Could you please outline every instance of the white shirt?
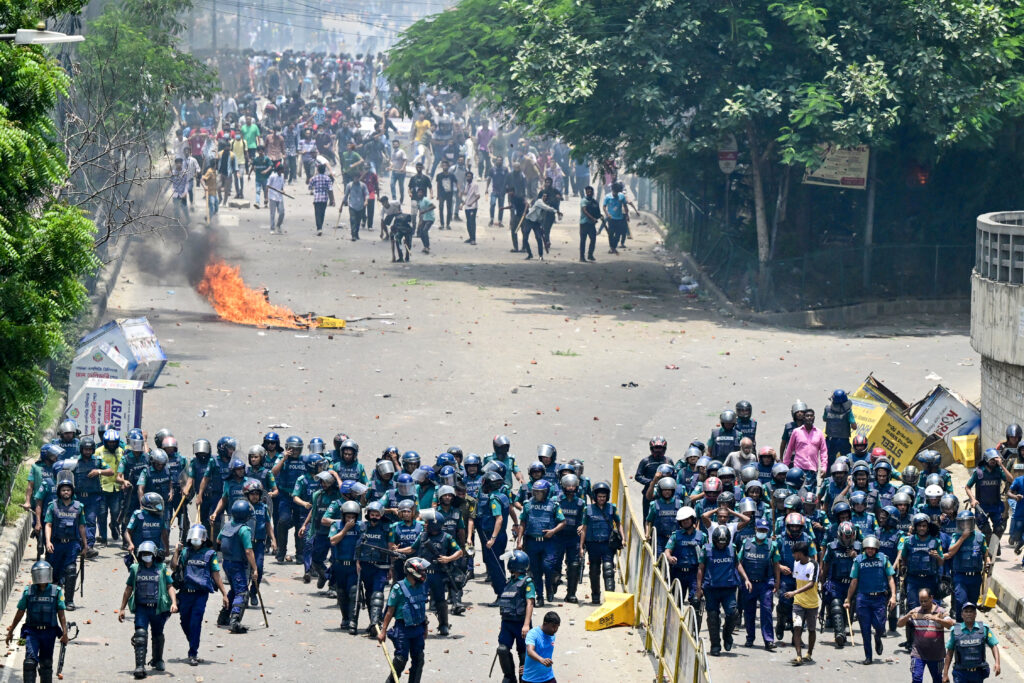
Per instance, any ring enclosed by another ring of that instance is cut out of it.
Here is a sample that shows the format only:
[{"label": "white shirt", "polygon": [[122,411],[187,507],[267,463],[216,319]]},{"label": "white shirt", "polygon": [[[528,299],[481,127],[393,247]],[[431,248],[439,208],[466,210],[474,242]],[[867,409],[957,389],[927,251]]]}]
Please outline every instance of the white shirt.
[{"label": "white shirt", "polygon": [[399,173],[405,172],[407,164],[407,156],[404,150],[398,148],[397,150],[393,150],[391,157],[392,171]]},{"label": "white shirt", "polygon": [[267,181],[268,195],[268,200],[278,202],[283,206],[285,196],[280,192],[284,190],[285,183],[284,176],[275,171],[272,172]]},{"label": "white shirt", "polygon": [[476,209],[480,197],[478,189],[474,181],[467,184],[467,185],[463,193],[463,204],[465,209],[470,210]]}]

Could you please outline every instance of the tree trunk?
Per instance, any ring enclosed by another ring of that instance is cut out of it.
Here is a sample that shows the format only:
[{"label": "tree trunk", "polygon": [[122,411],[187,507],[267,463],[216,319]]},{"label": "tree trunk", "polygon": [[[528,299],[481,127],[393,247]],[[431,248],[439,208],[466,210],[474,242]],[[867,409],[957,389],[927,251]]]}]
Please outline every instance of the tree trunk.
[{"label": "tree trunk", "polygon": [[758,300],[763,300],[769,280],[768,271],[768,263],[770,255],[770,241],[766,205],[765,207],[762,152],[753,124],[748,124],[747,132],[751,161],[755,210],[755,219],[757,236],[759,273]]}]

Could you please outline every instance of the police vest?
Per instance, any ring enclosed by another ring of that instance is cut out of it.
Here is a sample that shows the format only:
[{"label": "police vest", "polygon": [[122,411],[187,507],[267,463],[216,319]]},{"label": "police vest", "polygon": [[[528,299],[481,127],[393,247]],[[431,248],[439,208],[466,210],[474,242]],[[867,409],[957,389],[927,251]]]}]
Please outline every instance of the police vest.
[{"label": "police vest", "polygon": [[490,502],[495,501],[498,503],[502,513],[500,519],[501,528],[504,529],[509,515],[511,504],[507,496],[503,493],[491,493],[487,498],[482,509],[478,507],[478,518],[480,522],[480,528],[484,535],[488,537],[492,535],[495,528],[498,518],[490,514]]},{"label": "police vest", "polygon": [[136,606],[140,605],[153,606],[158,604],[160,593],[160,573],[155,563],[148,567],[140,563],[137,570],[135,580],[134,597]]},{"label": "police vest", "polygon": [[444,516],[445,521],[442,527],[443,531],[453,538],[457,537],[459,523],[462,518],[462,513],[461,509],[453,507],[446,509],[441,505],[436,509]]},{"label": "police vest", "polygon": [[878,552],[872,559],[866,553],[859,556],[855,562],[858,567],[858,593],[879,593],[885,591],[887,584],[886,572],[887,558]]},{"label": "police vest", "polygon": [[424,528],[423,524],[418,521],[414,521],[411,525],[401,522],[395,524],[392,529],[394,532],[397,540],[397,544],[400,548],[404,548],[412,546],[423,532]]},{"label": "police vest", "polygon": [[224,481],[223,486],[223,494],[228,500],[226,507],[230,509],[231,504],[238,500],[245,498],[244,490],[245,478],[239,479],[233,476]]},{"label": "police vest", "polygon": [[[850,574],[854,563],[855,557],[861,553],[861,544],[856,541],[850,546],[843,546],[837,539],[828,544],[829,554],[829,572],[827,578],[836,583],[849,584],[852,580]],[[849,557],[848,551],[852,549],[857,554],[853,557]]]},{"label": "police vest", "polygon": [[739,442],[741,435],[735,428],[727,431],[720,427],[715,429],[712,435],[713,441],[710,454],[713,460],[724,462],[727,456],[731,453],[739,449]]},{"label": "police vest", "polygon": [[888,483],[883,487],[879,487],[876,483],[871,485],[875,495],[875,508],[883,508],[891,504],[892,499],[899,490],[893,485]]},{"label": "police vest", "polygon": [[246,477],[258,480],[261,484],[264,490],[264,495],[273,488],[270,484],[270,480],[272,475],[270,468],[264,467],[254,468],[250,467],[246,473]]},{"label": "police vest", "polygon": [[358,559],[379,566],[387,566],[389,562],[389,556],[382,549],[386,550],[388,546],[388,526],[383,520],[376,523],[365,521],[359,523],[359,529],[362,542],[358,549]]},{"label": "police vest", "polygon": [[498,598],[499,613],[503,620],[522,621],[525,617],[527,605],[526,590],[526,585],[529,579],[525,574],[515,580],[508,582]]},{"label": "police vest", "polygon": [[704,533],[697,529],[688,531],[678,528],[673,533],[673,545],[672,554],[677,560],[676,568],[687,569],[694,569],[699,563],[698,550],[706,541]]},{"label": "police vest", "polygon": [[124,475],[131,486],[136,486],[141,473],[148,467],[148,460],[146,455],[141,453],[136,456],[134,452],[130,452],[130,454],[124,457]]},{"label": "police vest", "polygon": [[353,480],[358,481],[360,478],[360,466],[358,462],[354,461],[350,463],[346,462],[343,458],[335,462],[334,468],[340,477],[342,481]]},{"label": "police vest", "polygon": [[394,489],[394,477],[390,480],[386,482],[375,475],[371,482],[371,499],[376,500],[384,498],[388,493],[390,491]]},{"label": "police vest", "polygon": [[205,590],[210,593],[214,593],[215,587],[213,576],[213,560],[217,552],[211,548],[205,548],[197,551],[187,547],[183,552],[185,586],[187,590],[196,591]]},{"label": "police vest", "polygon": [[877,536],[880,543],[879,552],[887,557],[891,562],[895,562],[898,550],[899,541],[902,536],[898,529],[881,529]]},{"label": "police vest", "polygon": [[468,475],[464,478],[464,483],[466,487],[466,494],[467,498],[475,498],[479,500],[479,495],[482,483],[482,476],[478,474],[472,477]]},{"label": "police vest", "polygon": [[246,561],[246,555],[244,546],[240,534],[241,529],[247,525],[232,521],[223,526],[221,532],[221,551],[225,561],[236,562],[242,562]]},{"label": "police vest", "polygon": [[983,537],[980,532],[974,531],[970,538],[966,539],[952,559],[952,571],[955,573],[976,573],[981,572],[984,566],[985,554],[983,546]]},{"label": "police vest", "polygon": [[250,528],[253,532],[253,542],[268,541],[268,526],[269,510],[265,503],[260,502],[253,506],[253,514],[247,523]]},{"label": "police vest", "polygon": [[758,481],[764,486],[772,482],[772,466],[766,466],[759,462],[757,463],[758,474]]},{"label": "police vest", "polygon": [[[210,459],[208,458],[204,461],[197,456],[192,461],[191,470],[192,475],[196,483],[195,486],[205,477],[206,473],[210,466]],[[210,487],[208,486],[204,498],[210,494]],[[214,489],[214,492],[219,494],[219,489]]]},{"label": "police vest", "polygon": [[56,439],[52,440],[51,444],[57,445],[64,450],[63,458],[68,459],[76,458],[80,454],[79,445],[79,438],[75,438],[67,442]]},{"label": "police vest", "polygon": [[76,493],[81,494],[90,494],[102,492],[102,485],[100,476],[92,477],[87,477],[91,471],[105,468],[104,464],[94,456],[89,458],[80,457],[74,471],[75,487]]},{"label": "police vest", "polygon": [[61,501],[57,500],[51,506],[53,520],[52,537],[55,542],[69,542],[75,540],[78,534],[78,527],[83,506],[80,501],[75,500],[69,505],[65,506]]},{"label": "police vest", "polygon": [[854,524],[853,525],[859,528],[864,536],[874,535],[876,524],[874,515],[871,513],[864,513],[862,514],[853,514],[850,521]]},{"label": "police vest", "polygon": [[224,472],[230,463],[230,459],[226,460],[219,457],[217,459],[211,460],[206,471],[205,475],[208,481],[205,491],[204,497],[221,497],[223,488],[224,478]]},{"label": "police vest", "polygon": [[171,486],[171,476],[166,466],[159,470],[151,466],[146,469],[146,484],[144,490],[146,492],[154,492],[160,494],[165,503],[169,502],[169,497]]},{"label": "police vest", "polygon": [[418,540],[419,555],[431,563],[431,567],[427,571],[433,573],[441,568],[441,565],[437,563],[437,559],[446,554],[446,548],[450,547],[452,542],[452,538],[442,530],[436,534],[431,534],[425,531]]},{"label": "police vest", "polygon": [[738,420],[735,428],[739,433],[741,438],[750,438],[751,440],[756,442],[757,420],[747,420],[749,421]]},{"label": "police vest", "polygon": [[954,626],[952,636],[954,642],[955,662],[955,668],[966,669],[973,669],[983,666],[986,662],[986,655],[985,651],[989,630],[987,626],[976,622],[972,630],[967,632],[965,624],[961,623]]},{"label": "police vest", "polygon": [[310,525],[314,530],[314,535],[321,536],[325,536],[329,534],[329,528],[320,523],[331,504],[339,499],[340,495],[335,488],[326,491],[322,490],[315,493],[313,497],[312,502]]},{"label": "police vest", "polygon": [[738,575],[736,571],[736,554],[735,549],[732,545],[728,545],[724,548],[720,549],[710,543],[705,546],[705,556],[704,560],[705,568],[704,583],[705,587],[721,588],[735,587],[739,585]]},{"label": "police vest", "polygon": [[533,502],[529,503],[524,513],[527,519],[526,522],[525,535],[533,540],[544,540],[543,537],[544,532],[553,528],[556,524],[556,516],[557,504],[549,498],[545,502],[541,503]]},{"label": "police vest", "polygon": [[792,553],[792,549],[795,544],[802,541],[809,545],[813,543],[813,539],[807,533],[803,532],[795,539],[791,538],[789,533],[782,533],[778,538],[777,542],[780,553],[780,564],[790,569],[793,568],[794,561]]},{"label": "police vest", "polygon": [[26,594],[26,608],[27,626],[32,627],[56,627],[58,623],[58,600],[60,589],[56,584],[49,584],[40,591],[35,585],[30,586]]},{"label": "police vest", "polygon": [[939,567],[937,559],[930,557],[929,552],[933,550],[941,552],[940,540],[930,536],[923,540],[915,534],[907,539],[904,543],[904,552],[907,558],[907,570],[910,575],[921,577],[933,577],[937,575]]},{"label": "police vest", "polygon": [[414,627],[426,623],[426,606],[428,594],[425,584],[421,582],[414,586],[410,586],[409,581],[405,579],[397,583],[396,587],[404,597],[404,602],[396,618],[403,622],[406,627]]},{"label": "police vest", "polygon": [[600,542],[606,542],[610,539],[613,523],[614,505],[610,503],[606,503],[603,509],[594,504],[589,504],[587,508],[587,541]]},{"label": "police vest", "polygon": [[164,545],[162,540],[164,524],[162,515],[158,513],[154,514],[144,510],[136,510],[133,514],[133,522],[130,526],[135,530],[132,534],[133,543],[137,546],[146,541],[153,541],[159,549]]},{"label": "police vest", "polygon": [[975,494],[979,503],[987,506],[1000,505],[1002,501],[1001,490],[1003,474],[1002,470],[998,467],[994,470],[984,467],[977,467],[974,472],[975,482]]},{"label": "police vest", "polygon": [[559,504],[565,520],[565,525],[559,535],[563,537],[576,537],[576,533],[582,522],[583,512],[586,507],[586,503],[578,495],[571,498],[563,497]]},{"label": "police vest", "polygon": [[178,454],[169,457],[166,469],[169,475],[173,489],[177,492],[181,492],[181,474],[187,467],[187,461],[184,456]]},{"label": "police vest", "polygon": [[823,418],[825,426],[825,434],[827,438],[849,439],[851,428],[848,417],[849,411],[845,409],[836,409],[833,404],[829,403],[826,407],[823,414]]},{"label": "police vest", "polygon": [[278,477],[280,487],[287,491],[293,490],[298,480],[306,471],[305,466],[299,458],[289,458],[285,457]]},{"label": "police vest", "polygon": [[[359,546],[360,540],[360,526],[357,522],[345,535],[340,542],[331,546],[331,554],[332,560],[339,562],[350,562],[356,559],[356,551]],[[344,522],[338,522],[334,529],[334,533],[339,533],[344,526]]]},{"label": "police vest", "polygon": [[898,531],[905,535],[910,535],[912,524],[912,515],[909,511],[905,516],[896,517],[896,526]]},{"label": "police vest", "polygon": [[760,543],[754,538],[748,538],[743,541],[741,562],[745,572],[751,582],[763,582],[773,577],[773,568],[770,556],[772,548],[771,541]]},{"label": "police vest", "polygon": [[560,481],[556,470],[557,464],[553,462],[551,465],[545,467],[545,472],[542,478],[550,483],[553,489],[560,489]]},{"label": "police vest", "polygon": [[681,502],[677,499],[673,498],[667,501],[659,497],[655,502],[655,517],[652,524],[657,531],[658,546],[663,550],[668,539],[678,526],[676,519],[677,512],[682,506]]}]

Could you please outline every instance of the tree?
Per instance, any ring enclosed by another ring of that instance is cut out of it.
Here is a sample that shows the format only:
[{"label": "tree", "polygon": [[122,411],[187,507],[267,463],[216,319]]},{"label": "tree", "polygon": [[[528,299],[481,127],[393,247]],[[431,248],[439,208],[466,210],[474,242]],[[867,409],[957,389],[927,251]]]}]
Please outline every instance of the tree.
[{"label": "tree", "polygon": [[[750,169],[758,259],[763,282],[772,248],[770,225],[775,207],[784,207],[791,174],[818,163],[819,144],[890,146],[908,138],[922,141],[924,154],[936,159],[957,145],[991,145],[995,134],[1020,111],[1024,95],[1020,29],[1022,10],[1015,0],[978,4],[952,0],[790,0],[772,3],[743,0],[645,0],[634,2],[552,0],[509,0],[498,7],[468,0],[438,17],[415,24],[395,48],[389,77],[409,98],[422,83],[442,86],[507,109],[538,133],[563,136],[583,153],[600,156],[621,155],[635,170],[651,170],[707,153],[725,133],[735,133]],[[438,27],[476,26],[487,23],[489,31],[463,31],[457,40],[436,41]],[[497,36],[515,48],[504,61],[492,58]],[[466,57],[483,54],[481,63],[467,69]]]},{"label": "tree", "polygon": [[[32,436],[36,409],[45,396],[45,376],[40,367],[64,346],[63,325],[79,313],[87,301],[82,279],[93,272],[98,265],[93,253],[92,224],[80,211],[54,198],[67,177],[67,166],[51,116],[59,96],[67,92],[68,80],[61,68],[39,48],[0,42],[0,157],[5,161],[0,171],[0,359],[0,448],[4,452],[0,479],[6,480],[17,467]],[[25,3],[14,11],[0,12],[3,33],[35,23],[34,12],[77,11],[77,4]]]}]

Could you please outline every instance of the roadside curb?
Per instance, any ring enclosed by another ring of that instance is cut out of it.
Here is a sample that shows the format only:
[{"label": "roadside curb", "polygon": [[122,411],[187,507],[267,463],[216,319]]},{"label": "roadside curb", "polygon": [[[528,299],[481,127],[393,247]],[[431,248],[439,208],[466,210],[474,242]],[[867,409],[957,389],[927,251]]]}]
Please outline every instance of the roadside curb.
[{"label": "roadside curb", "polygon": [[[673,255],[678,255],[684,266],[711,296],[723,313],[741,320],[778,327],[814,329],[833,328],[839,329],[853,327],[871,318],[887,315],[970,313],[971,302],[969,298],[950,299],[908,299],[884,301],[872,301],[829,308],[769,313],[761,313],[742,308],[733,303],[717,285],[711,280],[688,252],[674,251]],[[661,219],[649,211],[640,211],[665,241],[667,233]]]},{"label": "roadside curb", "polygon": [[1012,589],[1001,581],[994,571],[989,586],[996,595],[998,602],[998,606],[1020,627],[1024,628],[1024,596],[1019,595]]}]

